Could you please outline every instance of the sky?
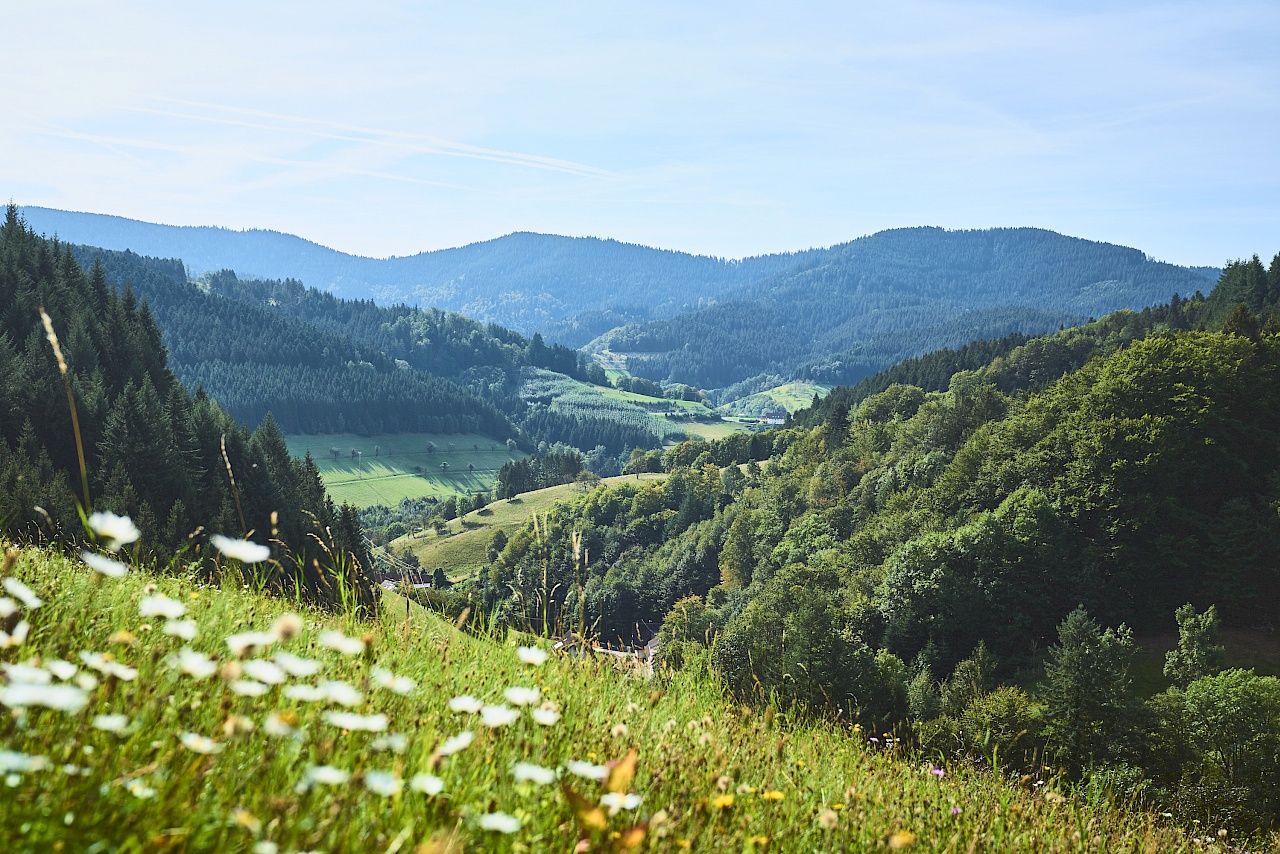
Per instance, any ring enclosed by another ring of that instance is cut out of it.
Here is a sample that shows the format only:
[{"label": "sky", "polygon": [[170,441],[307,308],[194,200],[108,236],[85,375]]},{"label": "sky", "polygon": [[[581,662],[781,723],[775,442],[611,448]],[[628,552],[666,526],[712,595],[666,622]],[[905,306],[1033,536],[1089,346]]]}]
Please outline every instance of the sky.
[{"label": "sky", "polygon": [[596,236],[729,258],[830,245],[894,226],[1035,226],[1139,248],[1161,260],[1201,266],[1280,251],[1280,3],[1274,2],[799,2],[388,2],[116,3],[45,0],[6,8],[0,132],[0,195],[22,204],[113,214],[167,224],[275,229],[364,256],[406,255],[524,231]]}]

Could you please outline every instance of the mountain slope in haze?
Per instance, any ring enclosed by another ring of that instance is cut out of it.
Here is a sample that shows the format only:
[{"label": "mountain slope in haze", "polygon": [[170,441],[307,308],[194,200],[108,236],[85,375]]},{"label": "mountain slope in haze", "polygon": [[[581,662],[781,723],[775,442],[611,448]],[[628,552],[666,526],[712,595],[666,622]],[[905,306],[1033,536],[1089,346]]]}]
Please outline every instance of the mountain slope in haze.
[{"label": "mountain slope in haze", "polygon": [[626,354],[629,371],[654,380],[678,380],[709,388],[724,387],[762,373],[802,377],[824,383],[850,382],[922,352],[1015,332],[1038,333],[1122,308],[1137,308],[1212,287],[1218,271],[1181,267],[1154,261],[1138,250],[1028,228],[954,231],[930,227],[880,232],[834,248],[790,271],[722,293],[718,304],[696,312],[614,330],[593,343],[593,347]]},{"label": "mountain slope in haze", "polygon": [[704,305],[722,291],[779,273],[821,254],[820,249],[731,261],[606,240],[520,233],[456,248],[382,259],[349,255],[288,234],[271,231],[159,225],[113,216],[28,206],[19,209],[35,232],[56,235],[65,241],[159,257],[181,257],[192,275],[233,268],[246,278],[293,279],[348,299],[373,299],[382,304],[402,303],[443,308],[528,333],[538,331],[575,347],[620,324],[668,316]]}]

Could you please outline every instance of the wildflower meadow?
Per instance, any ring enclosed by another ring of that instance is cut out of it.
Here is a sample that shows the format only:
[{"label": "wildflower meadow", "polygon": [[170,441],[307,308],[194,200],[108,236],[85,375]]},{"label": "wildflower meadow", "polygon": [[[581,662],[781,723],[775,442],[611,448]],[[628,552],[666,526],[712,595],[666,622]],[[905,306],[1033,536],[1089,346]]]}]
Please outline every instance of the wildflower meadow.
[{"label": "wildflower meadow", "polygon": [[[312,610],[249,589],[231,572],[218,587],[178,573],[155,574],[127,565],[127,555],[85,555],[80,561],[46,550],[9,548],[3,560],[0,668],[0,849],[7,852],[90,851],[376,852],[706,850],[1134,851],[1227,850],[1212,838],[1197,840],[1149,815],[1014,784],[978,771],[919,762],[884,739],[835,722],[794,720],[776,709],[736,705],[705,669],[650,673],[548,652],[536,638],[472,634],[388,593],[377,618]],[[127,544],[132,532],[122,519],[101,519],[116,543]],[[258,553],[224,542],[223,553],[251,561]]]}]

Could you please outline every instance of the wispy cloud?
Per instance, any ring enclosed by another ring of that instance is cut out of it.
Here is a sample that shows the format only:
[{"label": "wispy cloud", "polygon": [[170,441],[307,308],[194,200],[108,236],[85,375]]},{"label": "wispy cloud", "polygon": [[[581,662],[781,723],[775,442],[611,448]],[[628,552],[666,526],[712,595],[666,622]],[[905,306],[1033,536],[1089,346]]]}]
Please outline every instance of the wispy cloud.
[{"label": "wispy cloud", "polygon": [[568,160],[481,147],[420,134],[328,122],[321,120],[218,104],[172,99],[165,99],[169,102],[235,116],[243,116],[275,123],[216,115],[141,107],[127,107],[130,111],[199,122],[269,131],[298,133],[317,138],[390,148],[409,153],[469,158],[570,174],[581,177],[620,178],[616,173]]},{"label": "wispy cloud", "polygon": [[214,157],[224,159],[229,158],[264,164],[319,171],[328,173],[373,178],[404,183],[432,186],[478,193],[488,192],[477,188],[442,182],[433,181],[390,172],[346,166],[328,161],[310,161],[278,157],[242,150],[233,150],[223,145],[197,145],[170,143],[147,139],[135,139],[66,131],[36,130],[32,132],[43,136],[94,143],[123,156],[138,160],[122,149],[130,148]]}]

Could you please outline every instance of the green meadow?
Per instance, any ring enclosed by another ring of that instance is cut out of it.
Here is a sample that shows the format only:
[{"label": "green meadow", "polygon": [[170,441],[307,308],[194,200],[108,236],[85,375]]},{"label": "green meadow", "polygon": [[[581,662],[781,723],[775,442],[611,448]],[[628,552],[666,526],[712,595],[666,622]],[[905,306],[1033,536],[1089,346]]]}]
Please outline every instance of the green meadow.
[{"label": "green meadow", "polygon": [[379,615],[329,614],[256,593],[232,567],[213,585],[179,568],[159,575],[136,569],[120,579],[101,578],[64,555],[29,547],[11,552],[0,572],[30,632],[0,652],[4,797],[0,799],[0,838],[5,852],[302,852],[619,851],[1222,852],[1234,849],[1213,837],[1197,842],[1152,813],[1125,810],[1102,793],[1074,794],[1053,780],[1037,789],[961,764],[926,762],[891,742],[836,721],[796,716],[768,704],[743,705],[696,661],[681,671],[627,667],[610,659],[561,657],[530,636],[474,636],[387,592]]},{"label": "green meadow", "polygon": [[[512,499],[499,500],[447,523],[447,534],[439,535],[432,530],[409,534],[394,541],[390,546],[397,556],[407,550],[414,552],[423,568],[444,568],[451,581],[457,581],[488,565],[487,548],[496,531],[501,530],[509,537],[525,525],[534,514],[544,514],[556,503],[586,491],[587,487],[576,484],[566,484],[522,494]],[[636,479],[635,475],[602,479],[601,483],[607,484]],[[643,474],[638,478],[645,480],[664,478],[664,474]]]},{"label": "green meadow", "polygon": [[[460,493],[471,494],[493,490],[499,468],[507,462],[527,456],[520,451],[510,452],[504,441],[476,434],[455,434],[398,433],[364,437],[351,434],[293,435],[285,437],[290,453],[298,458],[309,452],[317,464],[327,489],[336,503],[348,502],[360,508],[380,504],[394,508],[402,499],[432,496],[441,498]],[[428,449],[434,443],[434,453]]]}]

